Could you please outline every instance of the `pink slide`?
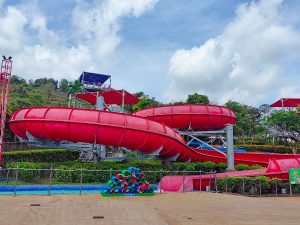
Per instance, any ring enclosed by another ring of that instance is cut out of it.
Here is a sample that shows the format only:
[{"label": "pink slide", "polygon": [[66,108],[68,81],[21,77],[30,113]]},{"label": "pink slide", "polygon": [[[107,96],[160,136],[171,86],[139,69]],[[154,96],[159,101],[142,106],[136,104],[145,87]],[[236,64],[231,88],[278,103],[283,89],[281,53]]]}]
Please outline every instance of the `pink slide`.
[{"label": "pink slide", "polygon": [[[200,183],[201,185],[201,190],[206,190],[206,186],[213,187],[215,182],[215,178],[234,177],[245,177],[266,176],[270,178],[278,178],[282,180],[287,182],[289,179],[288,172],[290,168],[300,168],[300,158],[292,158],[288,159],[271,159],[266,169],[251,170],[241,171],[236,171],[213,174],[204,175],[200,175],[178,176],[164,176],[160,182],[158,186],[162,191],[171,192],[182,192],[184,183],[184,191],[200,190]],[[199,182],[201,178],[201,183]]]},{"label": "pink slide", "polygon": [[[157,153],[161,158],[168,159],[174,159],[185,162],[212,161],[217,163],[226,162],[226,157],[220,152],[195,149],[189,148],[181,135],[172,128],[185,129],[190,128],[194,130],[211,130],[222,129],[227,124],[235,124],[235,114],[229,108],[213,105],[172,105],[145,109],[137,112],[132,115],[102,111],[85,109],[52,107],[39,107],[27,108],[16,111],[11,117],[10,122],[10,127],[15,134],[20,137],[26,139],[28,133],[35,138],[49,140],[57,142],[64,141],[94,143],[105,145],[120,147],[125,147],[132,150],[138,150],[146,154]],[[270,174],[270,159],[275,160],[274,164],[281,159],[289,159],[282,161],[286,164],[285,169],[290,166],[299,167],[299,165],[291,162],[298,161],[299,155],[287,154],[274,154],[252,153],[235,153],[235,164],[244,163],[250,165],[258,164],[266,166],[269,164],[268,169],[257,171],[258,174]],[[236,172],[227,175],[241,175],[246,172]],[[275,170],[275,173],[286,173],[286,170]],[[246,173],[256,173],[251,171]]]}]

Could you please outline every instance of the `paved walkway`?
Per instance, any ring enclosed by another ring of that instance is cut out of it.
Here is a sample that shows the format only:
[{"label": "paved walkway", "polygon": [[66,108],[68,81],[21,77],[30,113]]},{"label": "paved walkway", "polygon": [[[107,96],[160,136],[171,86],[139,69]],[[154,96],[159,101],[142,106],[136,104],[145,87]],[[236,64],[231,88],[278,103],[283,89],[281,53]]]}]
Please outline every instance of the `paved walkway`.
[{"label": "paved walkway", "polygon": [[[98,195],[82,195],[32,196],[0,196],[0,225],[10,224],[19,225],[39,225],[72,224],[70,225],[82,224],[86,225],[93,224],[128,224],[132,225],[153,224],[164,225],[168,224],[172,225],[183,224],[200,224],[253,225],[257,224],[262,225],[286,225],[300,224],[300,197],[266,198],[261,198],[237,196],[224,194],[204,193],[195,193],[170,193],[159,194],[153,197],[123,197],[105,198]],[[103,219],[93,219],[93,216],[103,216]],[[30,206],[30,204],[40,204],[40,206]]]}]

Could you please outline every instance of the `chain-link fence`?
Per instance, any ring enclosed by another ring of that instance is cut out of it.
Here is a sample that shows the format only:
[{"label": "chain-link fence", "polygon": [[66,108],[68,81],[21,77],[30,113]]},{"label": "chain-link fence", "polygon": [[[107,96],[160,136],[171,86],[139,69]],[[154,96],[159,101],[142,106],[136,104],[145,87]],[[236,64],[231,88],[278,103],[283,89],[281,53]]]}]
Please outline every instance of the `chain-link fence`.
[{"label": "chain-link fence", "polygon": [[39,147],[37,143],[35,142],[4,142],[4,146],[3,148],[4,152],[14,151],[31,150],[42,149],[46,149],[42,147]]},{"label": "chain-link fence", "polygon": [[[115,169],[102,170],[68,169],[70,170],[53,168],[47,169],[23,168],[6,168],[0,169],[0,194],[8,194],[12,195],[23,194],[43,194],[47,195],[56,194],[79,194],[98,193],[106,187],[106,183],[115,175],[123,171]],[[271,195],[275,196],[286,195],[290,195],[300,192],[299,186],[290,187],[289,183],[283,183],[278,179],[269,179],[265,177],[222,177],[221,179],[215,171],[206,172],[202,171],[173,171],[161,170],[159,171],[143,171],[146,175],[146,180],[150,183],[152,188],[158,193],[169,192],[186,192],[195,191],[200,192],[204,191],[218,193],[233,193],[251,196]]]}]

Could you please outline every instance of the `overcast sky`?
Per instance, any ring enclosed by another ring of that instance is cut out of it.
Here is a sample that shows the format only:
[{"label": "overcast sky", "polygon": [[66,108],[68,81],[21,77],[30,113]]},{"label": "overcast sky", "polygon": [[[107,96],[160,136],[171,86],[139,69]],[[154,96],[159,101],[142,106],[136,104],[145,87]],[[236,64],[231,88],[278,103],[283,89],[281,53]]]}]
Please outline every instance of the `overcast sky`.
[{"label": "overcast sky", "polygon": [[0,54],[13,56],[13,73],[27,79],[46,77],[57,79],[66,78],[70,80],[78,78],[82,71],[89,71],[112,75],[112,83],[115,88],[124,88],[131,92],[143,91],[159,100],[164,102],[184,100],[189,93],[196,92],[207,95],[214,103],[223,104],[229,99],[256,106],[265,103],[271,103],[281,97],[300,97],[300,0],[264,0],[258,1],[236,0],[94,0],[87,1],[75,0],[54,0],[50,1],[26,0],[0,0]]}]

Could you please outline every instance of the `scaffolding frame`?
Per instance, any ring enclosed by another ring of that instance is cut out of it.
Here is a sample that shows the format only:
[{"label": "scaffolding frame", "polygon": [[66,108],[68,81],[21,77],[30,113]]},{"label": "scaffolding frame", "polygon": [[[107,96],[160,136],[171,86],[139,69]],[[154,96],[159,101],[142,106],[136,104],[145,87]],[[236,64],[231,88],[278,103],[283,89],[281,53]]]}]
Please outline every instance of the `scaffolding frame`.
[{"label": "scaffolding frame", "polygon": [[4,136],[6,121],[8,102],[8,100],[10,88],[11,75],[12,69],[12,58],[11,56],[7,58],[4,55],[1,64],[0,82],[1,90],[1,100],[0,104],[1,110],[1,115],[0,142],[0,164],[2,161],[2,157],[4,140]]}]

